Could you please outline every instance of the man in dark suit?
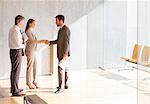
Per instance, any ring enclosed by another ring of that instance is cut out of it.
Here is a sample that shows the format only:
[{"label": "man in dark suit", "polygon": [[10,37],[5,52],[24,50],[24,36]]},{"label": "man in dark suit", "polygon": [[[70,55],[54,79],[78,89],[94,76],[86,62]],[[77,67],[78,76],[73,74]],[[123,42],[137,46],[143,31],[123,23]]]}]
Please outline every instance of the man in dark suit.
[{"label": "man in dark suit", "polygon": [[[53,41],[49,41],[48,43],[49,45],[56,44],[57,44],[57,55],[59,63],[60,64],[61,62],[64,63],[62,62],[67,61],[70,55],[70,30],[64,23],[65,17],[62,15],[57,15],[56,18],[56,25],[61,28],[59,29],[58,34],[58,35],[57,39]],[[68,84],[67,86],[68,76],[67,69],[66,65],[64,68],[60,67],[60,65],[58,65],[58,78],[59,86],[57,87],[57,91],[54,93],[58,93],[62,91],[63,91],[63,87],[66,89],[68,89]],[[65,81],[64,86],[63,85],[62,87],[63,77],[65,77]],[[63,71],[65,71],[65,76],[63,76]]]}]

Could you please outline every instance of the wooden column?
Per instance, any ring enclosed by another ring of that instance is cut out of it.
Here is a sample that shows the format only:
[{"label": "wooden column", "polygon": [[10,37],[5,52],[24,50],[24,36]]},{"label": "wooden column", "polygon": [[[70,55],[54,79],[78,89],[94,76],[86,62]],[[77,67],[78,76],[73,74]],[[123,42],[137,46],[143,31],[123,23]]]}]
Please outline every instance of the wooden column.
[{"label": "wooden column", "polygon": [[52,75],[54,72],[54,45],[51,45],[50,48],[50,74]]}]

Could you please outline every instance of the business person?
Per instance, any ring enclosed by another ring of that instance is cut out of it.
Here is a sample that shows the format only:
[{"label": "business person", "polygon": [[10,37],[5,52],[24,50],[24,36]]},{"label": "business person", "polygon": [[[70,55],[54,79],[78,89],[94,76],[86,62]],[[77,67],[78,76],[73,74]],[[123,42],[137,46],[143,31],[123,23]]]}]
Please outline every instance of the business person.
[{"label": "business person", "polygon": [[[57,44],[57,56],[59,61],[58,70],[58,81],[59,86],[57,87],[57,91],[54,93],[58,93],[63,91],[63,87],[66,88],[64,89],[68,89],[68,87],[67,83],[68,79],[67,67],[66,65],[63,69],[60,65],[60,63],[62,63],[66,61],[68,61],[70,54],[70,30],[64,23],[65,17],[62,15],[57,15],[56,18],[56,25],[61,28],[59,29],[58,33],[58,35],[57,39],[53,41],[47,42],[49,45],[56,44]],[[62,85],[63,79],[65,79],[64,84],[64,86],[63,86]],[[63,76],[63,71],[65,71],[65,76]],[[64,77],[66,78],[63,78]]]},{"label": "business person", "polygon": [[[28,37],[27,43],[26,44],[25,53],[27,57],[27,63],[26,78],[26,82],[27,86],[31,89],[35,89],[38,88],[36,79],[37,71],[37,61],[36,56],[37,44],[40,43],[45,43],[45,40],[37,40],[37,38],[35,34],[33,34],[33,29],[35,28],[36,22],[34,19],[29,19],[27,22],[26,29],[25,27],[25,32]],[[33,78],[31,77],[32,75],[33,77]]]},{"label": "business person", "polygon": [[12,96],[22,96],[26,94],[24,93],[23,89],[19,89],[18,85],[20,73],[22,60],[22,49],[26,46],[22,43],[24,43],[22,34],[21,33],[21,28],[22,28],[24,24],[24,20],[25,18],[23,16],[19,15],[18,14],[15,18],[15,24],[9,31],[9,39],[8,37],[10,52],[11,68],[10,78],[11,84],[11,90]]}]

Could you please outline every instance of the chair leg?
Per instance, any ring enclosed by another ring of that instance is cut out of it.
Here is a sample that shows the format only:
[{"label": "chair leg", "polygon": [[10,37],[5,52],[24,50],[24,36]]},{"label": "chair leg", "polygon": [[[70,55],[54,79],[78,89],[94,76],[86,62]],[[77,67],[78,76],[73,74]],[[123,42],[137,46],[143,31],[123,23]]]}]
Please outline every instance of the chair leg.
[{"label": "chair leg", "polygon": [[127,68],[118,69],[118,72],[129,70],[134,71],[134,67],[127,67],[129,68],[125,67]]}]

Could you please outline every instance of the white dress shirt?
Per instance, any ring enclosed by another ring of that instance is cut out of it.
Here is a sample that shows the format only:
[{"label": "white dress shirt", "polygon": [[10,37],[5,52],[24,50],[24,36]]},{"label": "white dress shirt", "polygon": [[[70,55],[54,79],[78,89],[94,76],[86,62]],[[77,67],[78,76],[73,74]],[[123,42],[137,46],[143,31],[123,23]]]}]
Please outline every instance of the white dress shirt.
[{"label": "white dress shirt", "polygon": [[23,37],[20,31],[20,28],[19,27],[15,25],[15,26],[12,27],[9,31],[9,40],[8,38],[9,42],[9,48],[12,49],[23,49],[25,47],[23,43]]}]

